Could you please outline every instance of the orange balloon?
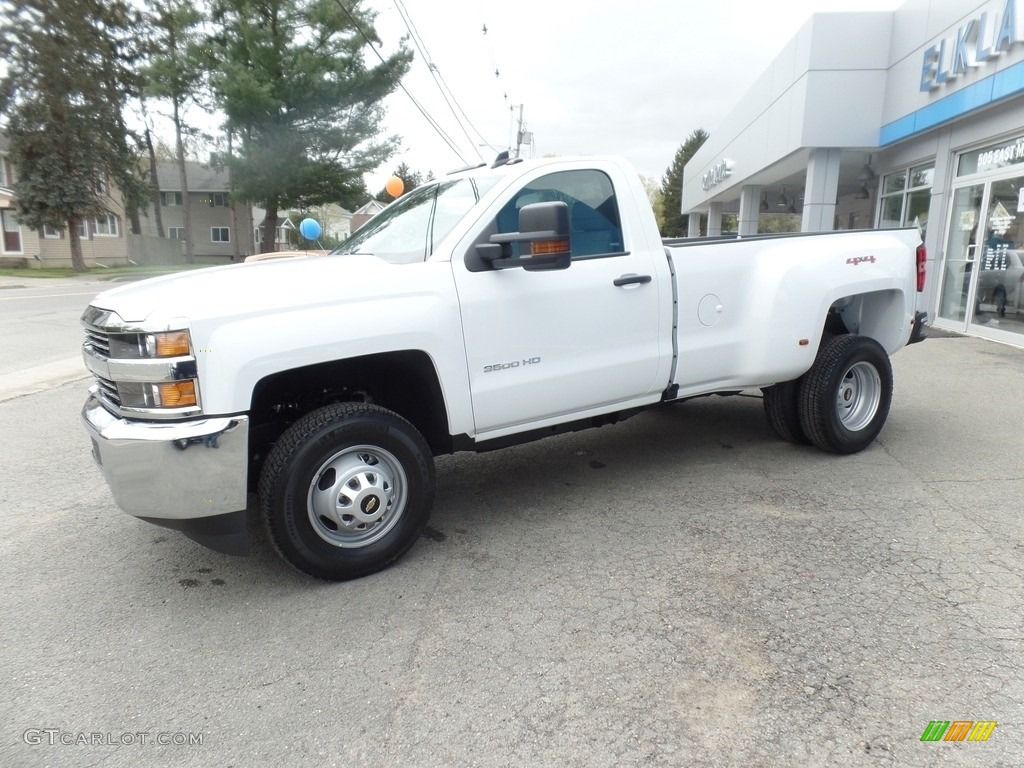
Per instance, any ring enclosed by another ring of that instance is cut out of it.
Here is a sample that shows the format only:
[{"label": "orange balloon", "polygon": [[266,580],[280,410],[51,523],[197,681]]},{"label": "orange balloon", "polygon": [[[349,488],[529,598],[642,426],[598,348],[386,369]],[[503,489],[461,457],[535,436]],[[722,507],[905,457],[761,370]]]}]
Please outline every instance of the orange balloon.
[{"label": "orange balloon", "polygon": [[399,176],[391,176],[385,184],[385,191],[394,198],[401,196],[404,190],[404,182]]}]

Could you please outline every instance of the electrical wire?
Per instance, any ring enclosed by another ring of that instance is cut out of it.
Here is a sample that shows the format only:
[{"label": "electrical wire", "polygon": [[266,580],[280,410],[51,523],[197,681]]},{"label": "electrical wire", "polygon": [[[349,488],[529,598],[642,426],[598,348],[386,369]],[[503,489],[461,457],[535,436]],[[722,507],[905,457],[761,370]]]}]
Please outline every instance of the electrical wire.
[{"label": "electrical wire", "polygon": [[470,135],[459,116],[460,112],[465,121],[485,144],[486,140],[475,127],[455,98],[429,53],[423,40],[402,0],[394,0],[395,5],[404,22],[414,44],[419,51],[434,79],[439,91],[470,146],[480,159],[484,160],[483,155]]},{"label": "electrical wire", "polygon": [[393,77],[397,85],[408,97],[420,113],[459,159],[463,163],[467,163],[467,160],[459,150],[453,141],[415,98],[405,86],[395,71],[374,45],[371,39],[350,9],[339,0],[333,0],[348,17],[366,43]]}]

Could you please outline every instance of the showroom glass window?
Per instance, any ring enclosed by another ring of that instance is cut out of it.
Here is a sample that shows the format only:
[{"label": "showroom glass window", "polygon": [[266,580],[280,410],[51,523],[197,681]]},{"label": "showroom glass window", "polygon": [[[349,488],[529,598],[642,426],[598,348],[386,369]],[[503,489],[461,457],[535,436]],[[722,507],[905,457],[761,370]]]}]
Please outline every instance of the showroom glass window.
[{"label": "showroom glass window", "polygon": [[926,230],[934,173],[934,165],[924,165],[905,169],[883,177],[879,220],[881,228],[894,228],[918,225],[923,234]]}]

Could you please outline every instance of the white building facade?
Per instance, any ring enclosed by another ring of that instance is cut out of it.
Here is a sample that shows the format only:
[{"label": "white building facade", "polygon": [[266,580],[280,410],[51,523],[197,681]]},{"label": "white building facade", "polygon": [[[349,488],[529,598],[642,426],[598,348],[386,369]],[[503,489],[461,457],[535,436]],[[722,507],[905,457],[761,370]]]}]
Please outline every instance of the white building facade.
[{"label": "white building facade", "polygon": [[[928,279],[920,305],[935,326],[1024,346],[1024,17],[1024,0],[909,0],[893,12],[818,13],[805,24],[685,167],[681,212],[706,216],[708,235],[721,234],[723,213],[735,214],[739,235],[756,234],[763,212],[799,215],[801,231],[919,225],[929,254]],[[691,215],[690,236],[698,235],[701,216]]]}]

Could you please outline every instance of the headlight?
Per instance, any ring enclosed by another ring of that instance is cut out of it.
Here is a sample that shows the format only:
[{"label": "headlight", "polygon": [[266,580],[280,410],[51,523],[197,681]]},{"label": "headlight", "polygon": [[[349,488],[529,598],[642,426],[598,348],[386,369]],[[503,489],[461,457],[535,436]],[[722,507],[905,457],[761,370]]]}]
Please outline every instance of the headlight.
[{"label": "headlight", "polygon": [[109,338],[110,348],[110,357],[114,359],[149,359],[188,356],[191,352],[189,332],[183,330],[152,333],[111,334]]}]

